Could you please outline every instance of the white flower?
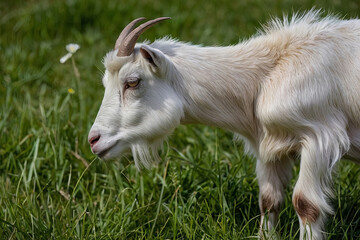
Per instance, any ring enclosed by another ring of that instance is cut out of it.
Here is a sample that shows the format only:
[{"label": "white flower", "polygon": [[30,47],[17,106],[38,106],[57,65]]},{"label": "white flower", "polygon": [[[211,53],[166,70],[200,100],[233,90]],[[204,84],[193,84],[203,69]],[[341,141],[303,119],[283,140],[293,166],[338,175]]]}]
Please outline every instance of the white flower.
[{"label": "white flower", "polygon": [[64,63],[69,59],[73,56],[72,55],[81,47],[79,45],[74,43],[69,43],[71,44],[66,45],[66,49],[68,52],[67,54],[62,57],[61,56],[60,63]]},{"label": "white flower", "polygon": [[66,50],[70,53],[74,54],[80,47],[79,45],[74,43],[69,43],[71,44],[66,45]]}]

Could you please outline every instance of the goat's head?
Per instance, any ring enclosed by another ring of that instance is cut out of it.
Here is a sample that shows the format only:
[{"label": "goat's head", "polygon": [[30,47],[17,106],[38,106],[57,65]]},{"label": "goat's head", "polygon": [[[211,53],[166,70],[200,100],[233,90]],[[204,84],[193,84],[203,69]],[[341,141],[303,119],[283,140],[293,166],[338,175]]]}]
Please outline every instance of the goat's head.
[{"label": "goat's head", "polygon": [[165,137],[178,125],[183,114],[181,99],[168,79],[168,69],[170,62],[166,56],[159,50],[151,47],[146,44],[135,44],[141,33],[153,25],[169,18],[159,18],[142,24],[135,29],[136,24],[144,18],[138,18],[125,27],[115,44],[115,49],[107,54],[104,59],[105,73],[102,80],[105,90],[103,100],[95,121],[90,131],[88,138],[92,151],[103,159],[116,158],[131,149],[136,165],[148,167],[153,159],[157,157],[157,147],[161,145]]}]

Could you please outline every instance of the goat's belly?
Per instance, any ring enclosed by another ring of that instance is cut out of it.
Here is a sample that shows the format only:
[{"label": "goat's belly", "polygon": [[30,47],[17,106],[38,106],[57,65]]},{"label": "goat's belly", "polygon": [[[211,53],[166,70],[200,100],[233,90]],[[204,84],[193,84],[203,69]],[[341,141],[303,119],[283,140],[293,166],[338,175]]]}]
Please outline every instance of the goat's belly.
[{"label": "goat's belly", "polygon": [[344,155],[343,159],[348,160],[349,160],[358,164],[360,164],[360,155],[356,156],[353,156],[349,154],[345,154],[347,155]]},{"label": "goat's belly", "polygon": [[360,164],[360,127],[356,127],[350,126],[348,129],[348,136],[350,140],[350,144],[351,143],[349,151],[344,155],[344,159],[348,159]]}]

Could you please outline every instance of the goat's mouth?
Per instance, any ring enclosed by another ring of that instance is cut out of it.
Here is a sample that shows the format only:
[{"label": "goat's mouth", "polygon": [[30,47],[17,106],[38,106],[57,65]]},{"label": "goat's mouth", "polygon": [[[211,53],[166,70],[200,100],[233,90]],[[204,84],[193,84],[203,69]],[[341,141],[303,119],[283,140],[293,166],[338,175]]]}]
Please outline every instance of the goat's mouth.
[{"label": "goat's mouth", "polygon": [[98,157],[102,159],[106,159],[107,157],[105,156],[109,155],[108,153],[112,150],[117,143],[116,141],[115,143],[104,149],[99,151],[100,152],[94,152]]},{"label": "goat's mouth", "polygon": [[110,146],[110,147],[96,154],[99,158],[104,158],[105,155],[111,150],[113,146]]},{"label": "goat's mouth", "polygon": [[123,155],[127,148],[129,148],[129,146],[125,143],[121,143],[123,142],[116,141],[116,142],[109,146],[103,149],[98,149],[101,151],[95,152],[94,152],[100,159],[105,160],[117,158]]}]

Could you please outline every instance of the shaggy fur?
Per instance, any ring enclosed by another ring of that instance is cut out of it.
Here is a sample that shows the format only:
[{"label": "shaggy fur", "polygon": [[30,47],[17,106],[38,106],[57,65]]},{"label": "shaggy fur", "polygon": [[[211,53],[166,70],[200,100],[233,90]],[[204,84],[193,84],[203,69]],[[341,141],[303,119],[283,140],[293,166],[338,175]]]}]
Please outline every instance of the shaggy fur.
[{"label": "shaggy fur", "polygon": [[[180,123],[199,123],[215,126],[232,131],[246,143],[248,151],[257,158],[257,173],[260,190],[259,203],[261,210],[261,231],[266,232],[275,226],[283,199],[284,189],[291,177],[291,167],[294,158],[300,157],[300,171],[293,195],[293,201],[301,223],[300,234],[308,239],[321,239],[326,214],[333,212],[327,200],[331,193],[330,185],[332,168],[344,154],[358,162],[360,157],[360,20],[341,20],[335,17],[320,18],[318,11],[311,11],[306,14],[281,21],[276,18],[255,37],[234,46],[222,47],[201,47],[166,38],[150,43],[137,44],[132,55],[128,57],[116,57],[116,51],[109,52],[104,61],[106,70],[103,80],[105,91],[104,99],[95,122],[88,137],[101,136],[91,149],[105,159],[118,157],[127,149],[131,148],[137,166],[149,167],[152,159],[163,140]],[[137,89],[125,89],[126,79],[129,75],[142,79]]]}]

